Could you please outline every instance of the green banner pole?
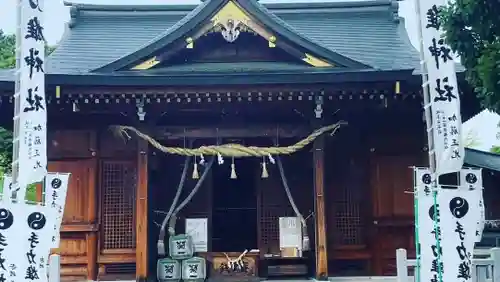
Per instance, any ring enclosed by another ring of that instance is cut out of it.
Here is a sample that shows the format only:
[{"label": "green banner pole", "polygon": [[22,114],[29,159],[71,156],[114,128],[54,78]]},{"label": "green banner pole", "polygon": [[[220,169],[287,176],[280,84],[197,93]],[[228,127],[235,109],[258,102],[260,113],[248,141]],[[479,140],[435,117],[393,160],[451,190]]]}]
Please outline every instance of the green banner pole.
[{"label": "green banner pole", "polygon": [[416,175],[416,171],[414,167],[414,222],[415,220],[414,227],[414,232],[416,256],[416,263],[414,277],[415,275],[415,280],[416,282],[420,282],[420,257],[421,253],[419,233],[419,227],[418,222],[419,222],[418,195],[417,182]]}]

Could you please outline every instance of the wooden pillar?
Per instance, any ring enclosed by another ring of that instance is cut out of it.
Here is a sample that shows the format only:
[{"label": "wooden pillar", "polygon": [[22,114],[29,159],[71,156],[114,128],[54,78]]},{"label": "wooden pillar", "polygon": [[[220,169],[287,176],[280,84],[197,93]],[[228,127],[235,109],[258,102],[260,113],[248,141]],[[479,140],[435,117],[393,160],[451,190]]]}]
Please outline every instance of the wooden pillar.
[{"label": "wooden pillar", "polygon": [[98,207],[97,203],[98,199],[97,193],[96,176],[97,160],[95,157],[92,161],[92,165],[88,172],[89,177],[88,182],[88,188],[89,186],[88,194],[89,204],[87,212],[88,221],[93,225],[92,230],[86,234],[87,254],[87,280],[92,281],[97,281],[98,264],[97,266],[98,246],[98,237],[97,235],[98,229],[96,228],[98,220],[98,212],[97,214]]},{"label": "wooden pillar", "polygon": [[314,197],[315,219],[315,253],[316,263],[315,278],[318,280],[328,280],[328,266],[327,249],[326,226],[325,201],[324,192],[324,136],[321,136],[316,139],[313,145],[314,178]]},{"label": "wooden pillar", "polygon": [[136,281],[146,281],[148,274],[148,196],[148,145],[146,141],[140,139],[138,140],[137,178],[136,205]]}]

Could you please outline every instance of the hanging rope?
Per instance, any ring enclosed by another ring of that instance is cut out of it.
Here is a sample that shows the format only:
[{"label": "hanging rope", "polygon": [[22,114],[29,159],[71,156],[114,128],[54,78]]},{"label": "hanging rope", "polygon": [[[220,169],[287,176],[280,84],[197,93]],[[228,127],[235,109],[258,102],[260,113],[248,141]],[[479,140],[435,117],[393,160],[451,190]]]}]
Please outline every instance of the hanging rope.
[{"label": "hanging rope", "polygon": [[308,234],[307,225],[306,221],[303,216],[300,212],[292,196],[284,170],[281,160],[281,159],[278,155],[277,159],[277,163],[283,186],[290,204],[291,204],[293,210],[296,215],[299,219],[301,223],[302,227],[302,233],[303,239],[302,246],[302,250],[307,251],[310,249],[310,243]]},{"label": "hanging rope", "polygon": [[302,149],[314,141],[317,137],[330,131],[332,136],[344,122],[340,122],[316,130],[304,139],[292,145],[283,147],[263,147],[249,146],[249,147],[238,144],[227,144],[219,145],[203,146],[194,149],[177,147],[167,147],[162,145],[157,141],[151,137],[135,128],[130,126],[113,126],[112,129],[117,135],[131,139],[129,132],[133,132],[139,137],[145,140],[157,149],[165,153],[189,156],[211,155],[213,156],[217,155],[229,157],[259,157],[271,155],[288,155],[296,152]]},{"label": "hanging rope", "polygon": [[190,157],[186,157],[184,164],[184,166],[181,177],[180,182],[178,186],[176,194],[167,214],[162,222],[157,243],[158,255],[163,256],[167,255],[166,254],[165,245],[164,240],[166,227],[170,218],[172,215],[179,199],[181,195],[186,178]]},{"label": "hanging rope", "polygon": [[188,204],[197,192],[202,185],[210,170],[214,162],[215,158],[212,157],[209,161],[202,174],[200,179],[197,182],[195,186],[188,196],[186,197],[184,201],[179,204],[179,205],[174,211],[169,221],[169,232],[170,236],[176,235],[175,234],[175,226],[177,218],[177,214]]}]

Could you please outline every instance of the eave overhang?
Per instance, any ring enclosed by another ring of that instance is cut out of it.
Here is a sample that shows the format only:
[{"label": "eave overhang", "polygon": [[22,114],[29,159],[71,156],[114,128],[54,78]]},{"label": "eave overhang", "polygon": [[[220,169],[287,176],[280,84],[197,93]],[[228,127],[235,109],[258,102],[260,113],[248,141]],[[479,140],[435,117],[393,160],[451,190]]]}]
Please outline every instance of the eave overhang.
[{"label": "eave overhang", "polygon": [[[363,83],[390,81],[412,81],[420,77],[413,75],[413,69],[405,70],[392,70],[388,71],[372,70],[349,70],[329,69],[327,70],[319,68],[309,72],[299,71],[277,72],[234,73],[188,73],[164,75],[160,74],[144,74],[144,72],[137,72],[131,71],[119,73],[105,74],[98,73],[92,74],[46,74],[46,85],[53,85],[92,86],[180,86],[193,85],[200,86],[223,85],[248,85],[285,84],[290,85],[320,83]],[[0,81],[0,88],[14,90],[14,81]]]},{"label": "eave overhang", "polygon": [[500,155],[495,153],[479,151],[474,149],[466,148],[465,151],[465,163],[474,166],[482,168],[496,171],[500,171]]}]

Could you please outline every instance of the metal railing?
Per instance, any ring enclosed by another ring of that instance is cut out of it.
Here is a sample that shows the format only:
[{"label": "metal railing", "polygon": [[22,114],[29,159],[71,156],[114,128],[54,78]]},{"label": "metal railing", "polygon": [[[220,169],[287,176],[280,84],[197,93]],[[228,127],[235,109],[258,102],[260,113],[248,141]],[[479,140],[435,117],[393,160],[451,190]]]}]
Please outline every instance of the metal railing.
[{"label": "metal railing", "polygon": [[[473,258],[472,264],[473,264],[471,271],[472,282],[500,282],[500,248],[494,248],[487,250],[474,250],[474,256],[480,256],[486,258]],[[410,276],[408,270],[416,268],[416,259],[407,259],[407,251],[404,249],[396,249],[396,255],[397,277],[397,282],[404,282],[415,281],[415,278]]]}]

